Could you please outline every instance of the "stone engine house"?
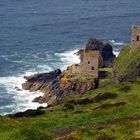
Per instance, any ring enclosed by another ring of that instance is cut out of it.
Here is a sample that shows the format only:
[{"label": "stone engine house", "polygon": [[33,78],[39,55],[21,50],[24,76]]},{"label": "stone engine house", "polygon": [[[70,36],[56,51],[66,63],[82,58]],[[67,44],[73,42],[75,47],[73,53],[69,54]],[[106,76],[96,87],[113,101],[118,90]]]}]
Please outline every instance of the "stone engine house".
[{"label": "stone engine house", "polygon": [[81,64],[74,64],[72,67],[72,73],[79,73],[83,75],[85,75],[92,76],[96,78],[98,77],[99,69],[99,57],[100,55],[98,50],[87,50],[86,47],[87,46],[85,46],[83,54],[83,58],[80,63]]},{"label": "stone engine house", "polygon": [[139,46],[140,48],[140,26],[133,25],[132,27],[131,40],[131,50],[133,51],[137,49]]}]

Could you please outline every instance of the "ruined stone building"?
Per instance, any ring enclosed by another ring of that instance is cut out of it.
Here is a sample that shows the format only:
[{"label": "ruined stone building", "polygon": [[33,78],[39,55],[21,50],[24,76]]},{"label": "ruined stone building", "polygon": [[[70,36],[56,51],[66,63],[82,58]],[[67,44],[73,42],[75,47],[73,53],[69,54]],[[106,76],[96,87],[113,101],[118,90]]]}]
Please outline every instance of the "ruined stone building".
[{"label": "ruined stone building", "polygon": [[79,50],[78,55],[80,56],[80,60],[81,60],[80,64],[76,64],[72,66],[72,73],[79,73],[83,75],[86,75],[91,76],[97,78],[99,75],[99,68],[112,67],[113,63],[113,62],[115,59],[115,55],[113,53],[113,48],[110,44],[105,42],[92,37],[93,38],[89,38],[89,39],[84,47],[84,49]]},{"label": "ruined stone building", "polygon": [[79,73],[83,75],[85,75],[92,76],[96,78],[98,77],[99,67],[99,55],[100,57],[99,52],[98,50],[87,50],[86,48],[86,44],[84,50],[83,55],[83,57],[80,63],[81,64],[74,64],[72,68],[72,73]]},{"label": "ruined stone building", "polygon": [[139,46],[140,48],[140,26],[133,25],[132,27],[131,40],[131,50],[133,51],[137,49]]}]

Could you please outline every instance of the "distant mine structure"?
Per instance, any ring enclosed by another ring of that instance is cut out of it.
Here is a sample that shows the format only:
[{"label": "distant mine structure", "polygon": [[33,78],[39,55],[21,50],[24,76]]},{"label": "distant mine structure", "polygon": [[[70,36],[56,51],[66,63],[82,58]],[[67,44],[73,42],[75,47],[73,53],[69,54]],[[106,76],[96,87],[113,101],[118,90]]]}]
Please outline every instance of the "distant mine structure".
[{"label": "distant mine structure", "polygon": [[86,44],[85,43],[84,49],[80,50],[79,53],[81,61],[79,64],[74,64],[72,67],[72,73],[78,73],[82,75],[91,76],[95,78],[98,78],[99,76],[99,68],[108,67],[112,67],[113,62],[115,58],[115,55],[113,54],[113,50],[112,46],[108,43],[106,43],[97,39],[93,38],[90,38]]},{"label": "distant mine structure", "polygon": [[90,75],[96,78],[98,77],[99,65],[99,59],[100,55],[98,49],[97,51],[95,50],[96,51],[92,50],[87,50],[86,45],[85,46],[83,53],[83,57],[80,63],[81,64],[77,64],[73,65],[72,72],[75,73],[79,73],[85,75]]},{"label": "distant mine structure", "polygon": [[131,51],[135,51],[139,46],[140,48],[140,26],[133,25],[132,27],[131,40]]}]

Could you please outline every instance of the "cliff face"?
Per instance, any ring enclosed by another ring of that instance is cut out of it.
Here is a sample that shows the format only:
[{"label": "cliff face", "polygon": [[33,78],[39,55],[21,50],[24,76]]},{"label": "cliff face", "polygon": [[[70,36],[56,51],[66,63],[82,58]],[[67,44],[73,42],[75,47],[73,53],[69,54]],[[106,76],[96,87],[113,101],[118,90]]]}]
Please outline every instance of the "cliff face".
[{"label": "cliff face", "polygon": [[49,105],[57,103],[64,97],[69,95],[78,94],[82,94],[94,88],[95,88],[96,85],[94,85],[94,79],[89,78],[91,77],[86,77],[78,75],[72,75],[71,72],[71,68],[70,66],[67,70],[62,73],[60,72],[62,71],[58,70],[49,73],[45,73],[37,74],[27,77],[25,77],[27,81],[26,82],[22,84],[23,89],[31,91],[40,91],[44,93],[44,96],[42,97],[38,97],[33,101],[37,102],[42,103],[46,102]]},{"label": "cliff face", "polygon": [[139,48],[135,51],[131,51],[131,47],[128,45],[124,47],[115,61],[113,68],[112,77],[112,79],[110,79],[114,82],[112,83],[119,83],[125,81],[140,81],[140,48]]},{"label": "cliff face", "polygon": [[[102,41],[95,38],[91,38],[87,41],[86,46],[86,50],[97,50],[101,53],[99,54],[103,57],[100,59],[99,66],[100,64],[100,68],[105,67],[112,67],[113,63],[115,59],[115,55],[113,53],[113,47],[108,43]],[[83,57],[83,50],[80,50],[78,54],[80,55],[81,61]]]}]

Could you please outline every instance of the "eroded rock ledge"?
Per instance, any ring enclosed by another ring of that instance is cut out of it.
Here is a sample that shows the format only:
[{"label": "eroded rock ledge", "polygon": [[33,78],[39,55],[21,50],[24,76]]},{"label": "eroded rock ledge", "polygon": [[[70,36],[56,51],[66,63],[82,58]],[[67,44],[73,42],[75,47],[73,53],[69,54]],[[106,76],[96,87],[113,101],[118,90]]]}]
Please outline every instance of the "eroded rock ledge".
[{"label": "eroded rock ledge", "polygon": [[94,78],[86,77],[76,74],[71,74],[71,68],[70,66],[67,70],[62,73],[59,69],[51,72],[47,73],[36,74],[25,78],[27,81],[21,85],[24,90],[28,90],[32,92],[35,91],[39,91],[44,93],[44,95],[42,98],[41,96],[34,99],[34,102],[45,103],[46,103],[49,105],[55,104],[59,102],[62,98],[69,95],[78,94],[82,94],[94,88],[95,88],[96,84],[95,85],[96,80],[92,79]]}]

